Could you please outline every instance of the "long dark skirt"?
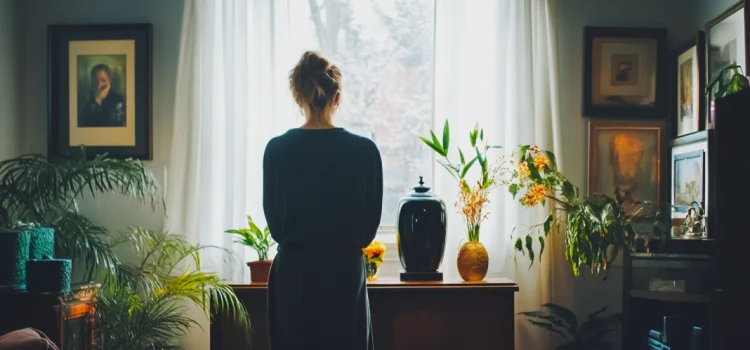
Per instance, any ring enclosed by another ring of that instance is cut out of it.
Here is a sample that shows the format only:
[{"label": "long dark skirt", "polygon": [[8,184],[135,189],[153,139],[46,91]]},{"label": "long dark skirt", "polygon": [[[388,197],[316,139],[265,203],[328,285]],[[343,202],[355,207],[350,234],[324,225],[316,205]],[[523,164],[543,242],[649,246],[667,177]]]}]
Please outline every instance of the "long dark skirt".
[{"label": "long dark skirt", "polygon": [[284,246],[279,249],[272,266],[268,289],[269,340],[271,350],[323,349],[368,350],[374,349],[370,320],[369,303],[367,294],[365,266],[361,251],[350,251],[343,253],[329,247],[296,247]]}]

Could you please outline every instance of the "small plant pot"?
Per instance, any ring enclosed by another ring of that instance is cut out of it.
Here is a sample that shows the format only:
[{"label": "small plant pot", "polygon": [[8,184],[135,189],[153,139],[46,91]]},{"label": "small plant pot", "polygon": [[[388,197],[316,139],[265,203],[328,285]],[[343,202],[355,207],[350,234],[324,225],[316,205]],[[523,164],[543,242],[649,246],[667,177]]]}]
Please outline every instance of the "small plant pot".
[{"label": "small plant pot", "polygon": [[268,283],[272,260],[266,260],[262,261],[255,261],[246,263],[250,269],[251,279],[251,283]]}]

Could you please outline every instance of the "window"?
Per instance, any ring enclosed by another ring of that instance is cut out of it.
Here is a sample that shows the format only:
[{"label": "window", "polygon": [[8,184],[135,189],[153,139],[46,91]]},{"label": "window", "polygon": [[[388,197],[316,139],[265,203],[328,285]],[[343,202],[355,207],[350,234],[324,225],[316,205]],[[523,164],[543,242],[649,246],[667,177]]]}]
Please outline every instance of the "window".
[{"label": "window", "polygon": [[351,131],[370,138],[378,145],[382,156],[384,179],[384,198],[381,228],[392,231],[395,224],[397,201],[423,177],[430,184],[433,178],[432,152],[416,137],[427,134],[433,122],[434,32],[435,0],[310,0],[305,2],[295,2],[290,11],[291,34],[294,47],[318,51],[335,61],[342,71],[344,80],[342,104],[337,115],[337,123]]}]

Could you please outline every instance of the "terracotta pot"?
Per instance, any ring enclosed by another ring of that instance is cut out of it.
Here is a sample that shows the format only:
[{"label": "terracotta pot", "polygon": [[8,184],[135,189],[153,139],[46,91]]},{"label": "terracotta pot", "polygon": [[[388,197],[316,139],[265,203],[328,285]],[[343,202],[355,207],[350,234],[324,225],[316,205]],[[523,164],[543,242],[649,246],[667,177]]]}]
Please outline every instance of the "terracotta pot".
[{"label": "terracotta pot", "polygon": [[266,260],[264,261],[258,261],[248,262],[247,265],[249,266],[251,274],[251,283],[268,283],[269,276],[272,263],[272,260]]},{"label": "terracotta pot", "polygon": [[465,281],[479,281],[483,280],[487,273],[489,260],[488,253],[484,246],[479,242],[466,242],[461,247],[458,254],[457,263],[458,272]]}]

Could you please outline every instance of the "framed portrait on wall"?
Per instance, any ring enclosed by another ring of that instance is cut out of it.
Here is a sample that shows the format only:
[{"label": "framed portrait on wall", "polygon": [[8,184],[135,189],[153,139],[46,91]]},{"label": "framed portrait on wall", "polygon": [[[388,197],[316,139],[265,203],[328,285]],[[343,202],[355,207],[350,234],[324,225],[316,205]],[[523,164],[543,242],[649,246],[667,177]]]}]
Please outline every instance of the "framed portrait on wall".
[{"label": "framed portrait on wall", "polygon": [[[750,25],[748,25],[748,18],[750,11],[746,5],[747,0],[741,0],[729,9],[711,21],[706,25],[707,47],[707,81],[712,81],[721,70],[735,64],[741,66],[745,75],[750,75],[748,71],[750,60]],[[713,128],[715,121],[712,114],[714,103],[712,94],[706,94],[705,98],[709,110],[705,114],[707,128]]]},{"label": "framed portrait on wall", "polygon": [[592,118],[630,118],[634,116],[641,118],[664,118],[667,105],[667,96],[664,90],[666,79],[666,29],[658,28],[594,27],[585,27],[584,78],[584,116]]},{"label": "framed portrait on wall", "polygon": [[152,24],[124,24],[119,25],[53,25],[48,27],[48,65],[49,69],[48,86],[48,153],[54,156],[63,156],[77,151],[83,146],[89,155],[106,153],[111,157],[150,160],[152,156]]},{"label": "framed portrait on wall", "polygon": [[674,123],[674,138],[700,131],[705,129],[705,102],[703,97],[706,83],[705,76],[705,33],[701,31],[677,49],[674,57],[676,82],[676,104],[673,111],[675,116]]},{"label": "framed portrait on wall", "polygon": [[665,144],[665,134],[666,123],[662,121],[624,121],[590,120],[589,125],[588,194],[602,194],[614,198],[616,192],[623,200],[622,207],[630,214],[640,213],[647,217],[655,214],[640,211],[647,206],[640,205],[645,200],[657,205],[661,205],[662,191],[662,155]]}]

